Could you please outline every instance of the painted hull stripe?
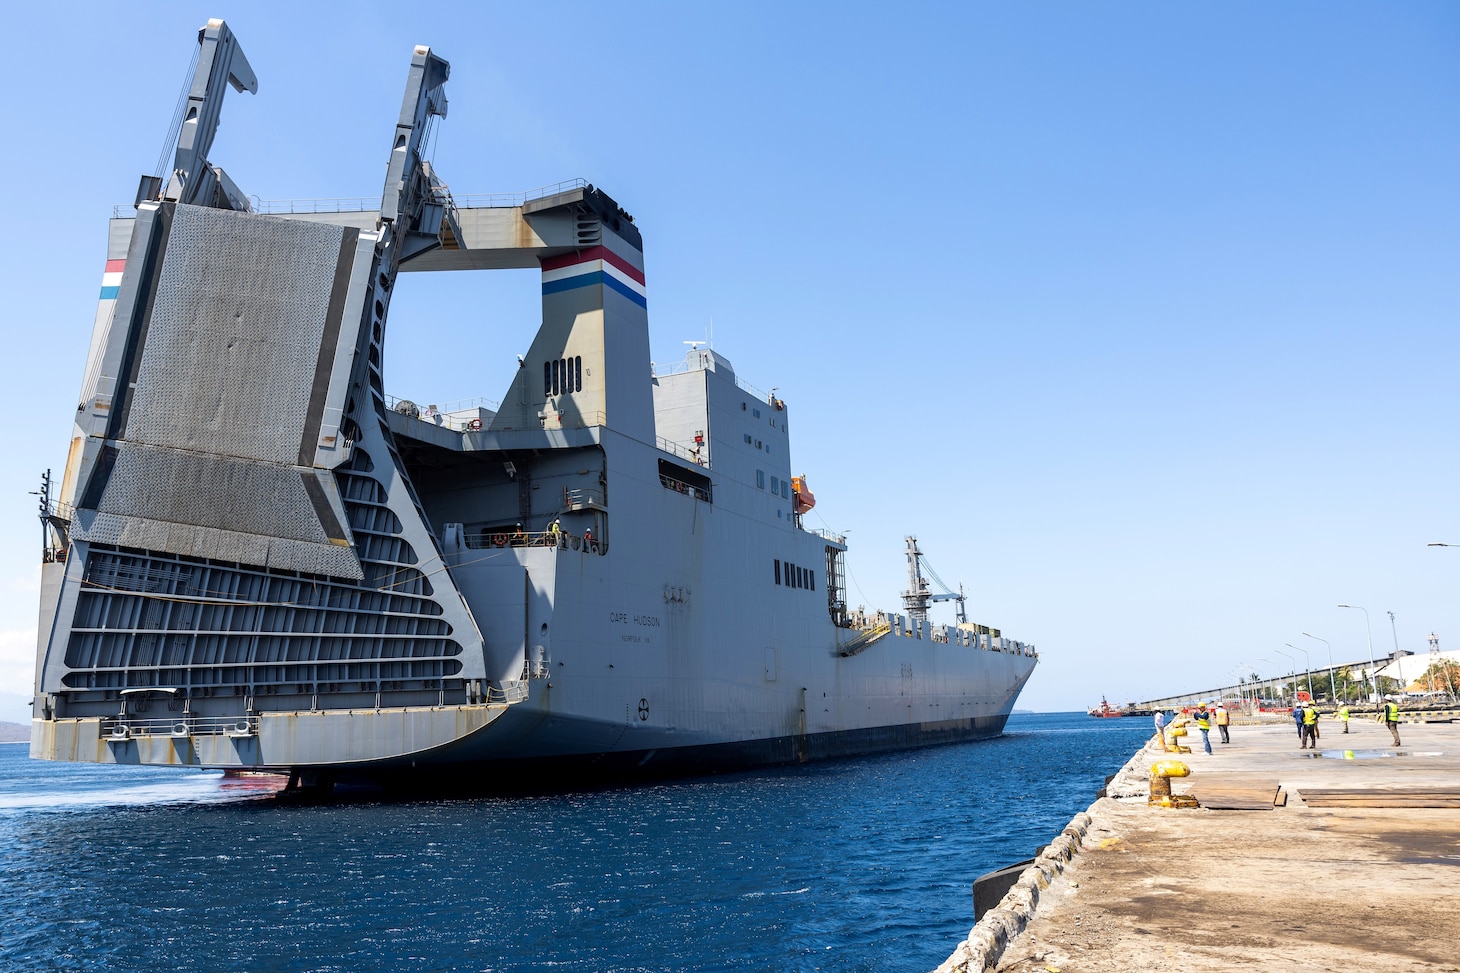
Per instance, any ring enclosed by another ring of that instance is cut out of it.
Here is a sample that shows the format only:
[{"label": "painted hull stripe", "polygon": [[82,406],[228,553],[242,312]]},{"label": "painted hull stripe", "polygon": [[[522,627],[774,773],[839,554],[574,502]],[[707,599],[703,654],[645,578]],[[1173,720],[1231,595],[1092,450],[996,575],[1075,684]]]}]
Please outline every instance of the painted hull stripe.
[{"label": "painted hull stripe", "polygon": [[638,293],[611,275],[602,271],[596,271],[542,284],[542,296],[603,284],[643,308],[647,308],[646,297]]},{"label": "painted hull stripe", "polygon": [[591,273],[600,272],[615,279],[626,287],[641,295],[646,295],[645,285],[625,276],[619,269],[604,261],[594,261],[589,263],[543,272],[541,281],[545,284],[552,283]]},{"label": "painted hull stripe", "polygon": [[105,265],[99,300],[116,300],[125,264],[125,259],[108,259]]},{"label": "painted hull stripe", "polygon": [[543,272],[547,272],[599,260],[607,262],[641,285],[645,284],[645,277],[642,271],[635,267],[622,257],[601,245],[589,249],[542,260],[541,265]]}]

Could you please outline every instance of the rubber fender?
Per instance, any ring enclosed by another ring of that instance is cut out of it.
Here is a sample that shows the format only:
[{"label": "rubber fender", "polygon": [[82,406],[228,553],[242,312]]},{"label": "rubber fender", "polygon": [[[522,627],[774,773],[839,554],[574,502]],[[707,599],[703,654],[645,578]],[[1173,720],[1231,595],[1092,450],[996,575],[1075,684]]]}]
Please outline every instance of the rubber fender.
[{"label": "rubber fender", "polygon": [[1175,777],[1188,777],[1191,769],[1185,763],[1175,760],[1161,760],[1151,766],[1150,773],[1152,777],[1170,778]]}]

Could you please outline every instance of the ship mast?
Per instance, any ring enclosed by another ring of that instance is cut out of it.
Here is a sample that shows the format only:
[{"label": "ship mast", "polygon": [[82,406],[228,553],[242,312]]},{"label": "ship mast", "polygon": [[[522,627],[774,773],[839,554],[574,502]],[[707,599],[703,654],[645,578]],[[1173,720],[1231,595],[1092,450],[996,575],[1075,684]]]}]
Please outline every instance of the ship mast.
[{"label": "ship mast", "polygon": [[921,553],[918,548],[915,536],[906,535],[909,587],[901,594],[904,610],[915,620],[926,621],[931,600],[927,585],[921,573]]}]

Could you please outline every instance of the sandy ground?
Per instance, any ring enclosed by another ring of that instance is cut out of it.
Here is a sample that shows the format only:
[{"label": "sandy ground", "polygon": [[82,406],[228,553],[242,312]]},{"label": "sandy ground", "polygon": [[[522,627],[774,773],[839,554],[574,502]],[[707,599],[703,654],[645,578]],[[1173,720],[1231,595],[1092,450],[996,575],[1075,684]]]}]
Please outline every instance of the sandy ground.
[{"label": "sandy ground", "polygon": [[[1173,973],[1243,969],[1393,973],[1460,970],[1460,809],[1372,808],[1309,808],[1301,799],[1303,786],[1337,788],[1460,787],[1460,725],[1402,725],[1404,748],[1396,755],[1383,726],[1355,722],[1348,736],[1325,724],[1320,759],[1299,751],[1292,727],[1234,727],[1230,744],[1184,756],[1193,776],[1175,784],[1176,793],[1199,788],[1201,780],[1277,780],[1288,794],[1288,804],[1268,811],[1148,808],[1143,798],[1098,800],[1082,851],[1044,894],[1028,927],[1007,947],[996,970],[1012,973],[1158,970]],[[1145,766],[1164,755],[1152,751]]]}]

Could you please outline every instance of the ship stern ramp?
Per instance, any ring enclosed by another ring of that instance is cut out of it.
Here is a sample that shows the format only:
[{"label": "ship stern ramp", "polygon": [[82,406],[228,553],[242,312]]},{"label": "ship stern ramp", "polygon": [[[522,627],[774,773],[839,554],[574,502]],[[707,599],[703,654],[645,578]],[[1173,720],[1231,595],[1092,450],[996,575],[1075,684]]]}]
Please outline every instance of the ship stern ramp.
[{"label": "ship stern ramp", "polygon": [[389,428],[381,372],[386,317],[400,260],[439,244],[431,222],[434,180],[419,152],[429,116],[445,114],[446,62],[417,47],[411,65],[378,220],[366,228],[255,214],[240,194],[194,194],[182,167],[167,188],[140,192],[124,261],[108,261],[107,313],[98,313],[60,505],[71,543],[48,566],[61,575],[53,597],[42,599],[31,755],[45,759],[278,769],[405,760],[473,734],[527,694],[519,679],[489,681],[483,635],[452,575]]}]

